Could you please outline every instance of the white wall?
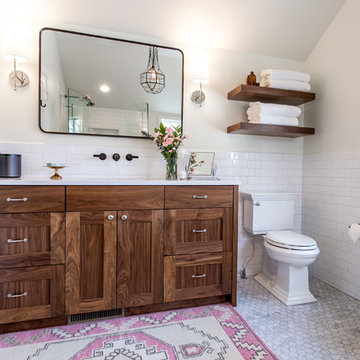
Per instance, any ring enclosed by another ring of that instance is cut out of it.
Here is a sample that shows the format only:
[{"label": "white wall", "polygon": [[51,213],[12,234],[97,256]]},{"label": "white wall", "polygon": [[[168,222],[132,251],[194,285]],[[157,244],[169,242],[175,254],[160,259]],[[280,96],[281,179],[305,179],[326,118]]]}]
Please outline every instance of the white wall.
[{"label": "white wall", "polygon": [[360,44],[359,40],[360,26],[359,16],[360,12],[360,0],[348,0],[306,61],[305,68],[312,76],[312,84],[318,99],[305,107],[306,124],[316,128],[316,136],[305,138],[304,145],[303,193],[303,231],[317,240],[321,251],[318,259],[311,268],[312,273],[348,293],[360,299],[359,260],[360,254],[360,242],[354,244],[347,235],[348,225],[360,222],[360,124],[358,112],[360,73],[359,69],[360,59]]},{"label": "white wall", "polygon": [[348,0],[306,61],[306,69],[312,76],[311,82],[314,90],[317,94],[317,100],[305,106],[306,124],[316,126],[316,136],[305,138],[304,152],[320,152],[356,149],[360,147],[359,134],[360,124],[358,111],[360,75],[359,67],[360,61],[360,45],[359,41],[360,23],[359,19],[360,9],[360,0]]},{"label": "white wall", "polygon": [[[14,24],[21,24],[22,33],[26,39],[26,48],[29,61],[20,67],[30,75],[30,85],[26,88],[14,92],[6,80],[12,64],[0,57],[0,89],[1,106],[0,111],[1,126],[0,141],[25,142],[48,144],[91,144],[128,145],[143,146],[143,140],[123,139],[97,137],[57,135],[43,134],[38,127],[38,33],[40,28],[44,26],[51,26],[137,40],[148,41],[183,48],[185,55],[184,123],[184,130],[190,134],[190,139],[185,146],[190,149],[272,152],[300,153],[302,149],[302,139],[286,139],[225,134],[227,126],[245,119],[246,103],[227,101],[227,92],[243,82],[246,75],[253,69],[257,74],[264,68],[289,68],[302,71],[304,64],[300,62],[221,50],[186,46],[174,43],[165,43],[157,39],[146,39],[138,36],[76,27],[63,24],[52,24],[41,22],[27,21],[23,19],[0,19],[0,30],[3,37],[9,32],[8,27]],[[193,104],[190,100],[191,93],[196,89],[196,85],[191,80],[192,57],[199,53],[208,57],[211,83],[205,86],[206,104],[201,108]]]}]

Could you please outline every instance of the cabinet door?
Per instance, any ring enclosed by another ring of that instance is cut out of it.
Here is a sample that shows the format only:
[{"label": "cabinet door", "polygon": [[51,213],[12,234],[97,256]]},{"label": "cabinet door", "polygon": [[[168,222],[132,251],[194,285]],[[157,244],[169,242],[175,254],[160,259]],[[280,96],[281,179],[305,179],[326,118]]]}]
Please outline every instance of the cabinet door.
[{"label": "cabinet door", "polygon": [[182,209],[166,210],[165,221],[164,252],[165,255],[180,255],[200,253],[230,251],[232,250],[232,208],[211,208],[209,209]]},{"label": "cabinet door", "polygon": [[117,287],[117,307],[138,306],[162,302],[163,284],[163,211],[159,210],[140,210],[138,211],[119,211],[118,230],[118,264]]},{"label": "cabinet door", "polygon": [[0,214],[0,268],[11,268],[29,266],[35,266],[57,264],[64,264],[65,234],[65,217],[64,213],[24,213],[22,214]]},{"label": "cabinet door", "polygon": [[232,255],[230,251],[216,254],[201,254],[173,256],[166,256],[164,260],[164,301],[167,302],[223,295],[231,293],[231,287],[232,273],[231,269]]},{"label": "cabinet door", "polygon": [[97,212],[71,212],[66,214],[66,313],[70,314],[88,312],[111,309],[116,307],[116,241],[117,213],[113,211]]}]

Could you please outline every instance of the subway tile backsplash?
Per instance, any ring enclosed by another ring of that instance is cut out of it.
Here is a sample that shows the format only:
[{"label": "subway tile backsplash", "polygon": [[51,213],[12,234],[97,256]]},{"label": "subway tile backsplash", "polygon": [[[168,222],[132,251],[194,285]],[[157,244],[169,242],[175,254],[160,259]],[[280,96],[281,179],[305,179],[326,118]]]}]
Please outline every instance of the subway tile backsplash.
[{"label": "subway tile backsplash", "polygon": [[[22,177],[33,178],[48,178],[53,174],[53,170],[49,169],[45,166],[47,162],[63,163],[69,166],[60,171],[63,177],[80,178],[90,177],[103,178],[165,178],[165,162],[161,155],[152,144],[145,144],[143,148],[135,148],[105,146],[58,145],[14,143],[0,143],[0,152],[7,153],[22,153]],[[294,192],[298,194],[296,205],[295,231],[301,231],[301,203],[302,181],[302,154],[257,153],[251,152],[216,152],[215,159],[217,167],[217,175],[222,179],[241,180],[240,190],[271,191],[279,191]],[[242,202],[240,197],[239,202],[239,250],[238,267],[241,268],[252,249],[249,235],[243,230],[242,221]],[[256,248],[255,255],[247,268],[247,274],[257,274],[261,268],[261,248],[262,240],[260,236],[255,240]],[[188,150],[182,150],[179,157],[178,170],[183,170]],[[139,156],[139,158],[129,162],[125,160],[125,156],[128,152]],[[107,158],[104,162],[92,156],[102,152],[107,153]],[[112,158],[113,153],[121,154],[121,159],[116,163]]]}]

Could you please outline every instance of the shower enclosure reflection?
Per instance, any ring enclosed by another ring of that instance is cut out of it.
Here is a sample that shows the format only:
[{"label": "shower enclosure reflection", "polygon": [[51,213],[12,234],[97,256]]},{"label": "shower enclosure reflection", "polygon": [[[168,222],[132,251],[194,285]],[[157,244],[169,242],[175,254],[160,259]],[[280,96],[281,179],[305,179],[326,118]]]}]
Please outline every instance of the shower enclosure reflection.
[{"label": "shower enclosure reflection", "polygon": [[162,122],[175,126],[182,125],[183,69],[183,55],[181,50],[157,46],[160,65],[166,79],[165,86],[160,93],[147,93],[140,82],[140,75],[147,68],[149,48],[151,45],[60,30],[46,28],[40,32],[40,113],[39,120],[41,129],[46,132],[57,133],[137,137],[143,137],[142,131],[151,131]]}]

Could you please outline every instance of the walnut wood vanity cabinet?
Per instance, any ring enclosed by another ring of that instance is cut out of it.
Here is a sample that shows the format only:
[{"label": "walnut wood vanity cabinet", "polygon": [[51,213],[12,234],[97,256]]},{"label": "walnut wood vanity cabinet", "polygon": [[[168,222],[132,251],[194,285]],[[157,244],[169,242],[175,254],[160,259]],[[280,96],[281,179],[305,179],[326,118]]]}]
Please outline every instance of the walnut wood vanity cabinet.
[{"label": "walnut wood vanity cabinet", "polygon": [[74,314],[119,308],[126,308],[125,314],[137,313],[226,301],[236,304],[237,216],[238,186],[149,186],[0,186],[0,324],[47,318],[48,325],[51,318]]},{"label": "walnut wood vanity cabinet", "polygon": [[[231,294],[233,289],[232,276],[234,261],[234,270],[236,266],[236,246],[234,248],[234,240],[237,234],[236,220],[234,216],[234,198],[237,202],[237,187],[227,186],[187,186],[183,188],[178,186],[167,186],[165,190],[165,230],[164,253],[164,301],[168,302],[193,299]],[[233,258],[233,249],[235,253]]]},{"label": "walnut wood vanity cabinet", "polygon": [[15,186],[0,186],[0,324],[55,317],[64,314],[64,299],[65,225],[65,186]]},{"label": "walnut wood vanity cabinet", "polygon": [[161,303],[163,298],[161,281],[163,270],[163,258],[162,254],[163,240],[163,208],[164,186],[67,186],[66,207],[66,313],[70,314]]}]

